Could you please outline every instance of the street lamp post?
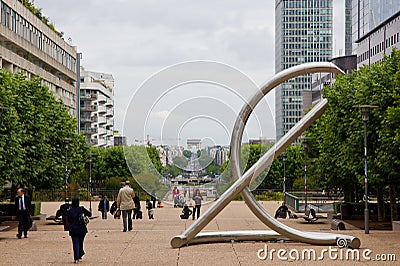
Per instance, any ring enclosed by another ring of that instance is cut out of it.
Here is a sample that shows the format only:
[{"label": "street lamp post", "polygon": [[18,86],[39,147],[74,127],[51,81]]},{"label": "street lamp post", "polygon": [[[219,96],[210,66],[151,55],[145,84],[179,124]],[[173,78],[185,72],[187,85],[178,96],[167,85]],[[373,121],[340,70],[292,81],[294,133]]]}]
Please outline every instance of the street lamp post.
[{"label": "street lamp post", "polygon": [[89,154],[89,190],[88,188],[89,196],[90,204],[89,209],[91,213],[92,211],[92,159],[94,154],[90,153]]},{"label": "street lamp post", "polygon": [[305,203],[305,207],[304,209],[306,213],[308,205],[307,200],[307,164],[306,159],[307,159],[306,155],[308,146],[308,142],[307,138],[304,137],[302,140],[303,141],[304,155],[304,185]]},{"label": "street lamp post", "polygon": [[64,140],[66,156],[65,155],[66,160],[65,167],[65,201],[67,201],[68,195],[68,152],[69,144],[71,140],[70,138],[65,138]]},{"label": "street lamp post", "polygon": [[361,110],[362,120],[364,123],[364,197],[363,197],[365,204],[364,214],[365,228],[365,234],[369,234],[369,219],[368,198],[368,178],[367,157],[367,123],[369,119],[369,109],[376,108],[379,106],[367,105],[359,105],[354,107],[362,109]]},{"label": "street lamp post", "polygon": [[286,160],[287,158],[286,153],[283,153],[282,159],[283,161],[283,200],[286,204]]}]

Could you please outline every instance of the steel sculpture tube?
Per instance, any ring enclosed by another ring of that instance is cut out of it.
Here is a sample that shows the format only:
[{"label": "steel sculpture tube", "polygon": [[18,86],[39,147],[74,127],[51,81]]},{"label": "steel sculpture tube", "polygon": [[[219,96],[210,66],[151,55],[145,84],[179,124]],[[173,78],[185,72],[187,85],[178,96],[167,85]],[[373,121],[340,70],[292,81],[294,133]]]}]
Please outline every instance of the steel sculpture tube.
[{"label": "steel sculpture tube", "polygon": [[[276,75],[262,87],[260,92],[256,93],[242,109],[239,114],[235,123],[231,139],[231,162],[233,175],[237,180],[206,212],[181,235],[175,236],[171,241],[171,246],[175,248],[194,243],[200,243],[200,239],[196,240],[196,235],[237,195],[241,193],[246,203],[254,214],[265,224],[273,230],[282,235],[290,239],[312,244],[325,245],[335,245],[338,239],[345,239],[349,246],[357,249],[360,245],[359,239],[354,237],[336,234],[312,233],[298,231],[279,222],[266,212],[259,203],[255,200],[248,187],[253,178],[257,177],[263,170],[271,165],[273,161],[323,113],[327,106],[327,100],[323,99],[309,112],[286,134],[270,149],[247,171],[242,176],[240,169],[240,149],[243,132],[248,119],[256,106],[266,94],[278,85],[291,78],[301,75],[311,73],[320,72],[343,73],[337,66],[331,63],[309,63],[296,66],[281,72]],[[203,240],[213,238],[214,242],[219,239],[223,241],[227,236],[217,236],[222,233],[215,232],[214,237],[203,237]],[[240,239],[245,240],[245,231],[237,231],[237,233],[230,233],[231,237],[235,235],[240,235]],[[254,235],[248,234],[248,240],[254,239]],[[264,240],[268,239],[267,234]],[[201,233],[197,238],[201,238]]]}]

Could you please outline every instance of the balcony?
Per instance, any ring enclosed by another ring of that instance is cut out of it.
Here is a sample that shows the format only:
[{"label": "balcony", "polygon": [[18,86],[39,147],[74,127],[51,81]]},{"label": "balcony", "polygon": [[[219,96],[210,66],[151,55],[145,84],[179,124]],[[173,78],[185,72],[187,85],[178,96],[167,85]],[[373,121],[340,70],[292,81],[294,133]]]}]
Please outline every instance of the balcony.
[{"label": "balcony", "polygon": [[89,143],[91,144],[89,145],[97,145],[98,143],[98,139],[90,139]]},{"label": "balcony", "polygon": [[102,113],[106,113],[106,107],[104,106],[99,106],[98,109],[99,114]]},{"label": "balcony", "polygon": [[81,99],[88,100],[96,100],[98,98],[97,94],[91,93],[93,94],[85,93],[83,94],[81,94],[80,97]]},{"label": "balcony", "polygon": [[98,117],[98,123],[101,124],[105,124],[107,122],[105,117]]},{"label": "balcony", "polygon": [[97,105],[85,105],[81,106],[81,111],[96,111],[98,109]]},{"label": "balcony", "polygon": [[114,131],[112,130],[107,130],[107,136],[110,137],[114,136]]},{"label": "balcony", "polygon": [[87,127],[83,127],[82,129],[81,127],[81,132],[85,134],[92,134],[97,133],[98,129],[96,128]]},{"label": "balcony", "polygon": [[104,128],[98,128],[98,133],[99,135],[103,135],[106,134],[106,129]]},{"label": "balcony", "polygon": [[82,116],[81,118],[81,122],[87,122],[85,123],[89,122],[92,122],[91,117],[89,116]]},{"label": "balcony", "polygon": [[106,117],[113,117],[114,115],[114,110],[112,109],[108,109],[106,115]]},{"label": "balcony", "polygon": [[100,97],[98,97],[98,102],[101,103],[106,103],[107,101],[106,97],[104,95],[100,95]]},{"label": "balcony", "polygon": [[107,107],[112,107],[114,104],[112,100],[111,99],[107,99],[106,106]]}]

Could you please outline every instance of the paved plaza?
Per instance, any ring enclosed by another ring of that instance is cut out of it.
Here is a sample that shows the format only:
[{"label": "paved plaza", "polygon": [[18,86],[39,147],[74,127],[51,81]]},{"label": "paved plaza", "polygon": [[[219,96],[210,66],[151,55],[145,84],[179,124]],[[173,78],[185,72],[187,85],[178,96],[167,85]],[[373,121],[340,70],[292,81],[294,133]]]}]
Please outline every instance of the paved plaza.
[{"label": "paved plaza", "polygon": [[[331,265],[398,265],[400,258],[400,232],[371,230],[369,235],[365,235],[363,231],[346,224],[348,230],[340,232],[358,237],[361,241],[361,247],[357,252],[361,254],[369,249],[367,260],[360,255],[360,262],[346,260],[345,254],[347,249],[340,249],[330,257],[328,253],[321,252],[328,247],[291,242],[232,242],[196,245],[175,249],[171,248],[170,243],[171,238],[182,233],[194,221],[190,220],[181,220],[179,216],[181,209],[167,205],[160,209],[155,209],[155,220],[149,220],[144,211],[143,220],[134,220],[134,229],[130,232],[122,232],[122,221],[113,219],[110,214],[107,220],[103,220],[99,217],[91,220],[88,226],[89,233],[86,237],[84,246],[86,254],[79,264],[86,265],[278,265],[320,265],[324,263]],[[37,221],[38,230],[29,232],[29,237],[25,239],[16,239],[16,229],[0,231],[0,265],[66,265],[73,264],[72,245],[68,232],[64,232],[62,226],[51,221]],[[228,230],[268,230],[250,211],[244,202],[238,201],[230,204],[203,230],[207,231]],[[330,221],[321,218],[316,224],[306,224],[302,218],[280,220],[293,227],[304,231],[335,232],[330,230]],[[297,251],[301,254],[304,249],[314,249],[317,255],[317,260],[304,259],[294,260]],[[42,203],[42,212],[52,216],[61,203],[57,202]],[[263,202],[262,204],[268,212],[274,213],[280,202]],[[391,254],[395,254],[397,261],[393,262],[372,260],[378,255],[382,258],[386,258]],[[259,258],[266,255],[261,249],[266,249],[268,255],[275,249],[271,257],[267,257],[263,260]],[[277,252],[280,248],[286,251],[279,260]],[[94,215],[98,216],[97,207],[97,202],[93,203]],[[203,211],[210,205],[206,205],[201,207]],[[84,202],[84,206],[88,207],[90,203]],[[324,260],[318,260],[322,253]],[[142,201],[142,211],[145,206]]]}]

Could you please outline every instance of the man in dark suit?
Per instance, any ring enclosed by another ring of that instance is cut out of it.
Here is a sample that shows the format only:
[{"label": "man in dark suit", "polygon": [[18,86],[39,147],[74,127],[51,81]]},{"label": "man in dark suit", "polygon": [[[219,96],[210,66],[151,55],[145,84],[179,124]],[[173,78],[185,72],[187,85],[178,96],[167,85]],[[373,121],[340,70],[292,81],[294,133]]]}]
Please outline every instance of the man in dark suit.
[{"label": "man in dark suit", "polygon": [[18,195],[15,199],[15,205],[17,216],[19,222],[18,227],[18,232],[17,236],[20,240],[22,236],[22,232],[24,233],[24,237],[27,238],[27,232],[29,229],[29,221],[30,217],[32,214],[32,208],[31,201],[29,196],[25,194],[24,190],[20,187],[17,191],[17,195]]},{"label": "man in dark suit", "polygon": [[108,201],[107,196],[104,196],[102,200],[99,203],[98,207],[98,211],[102,212],[102,219],[107,219],[107,214],[110,208],[109,203],[109,199]]}]

